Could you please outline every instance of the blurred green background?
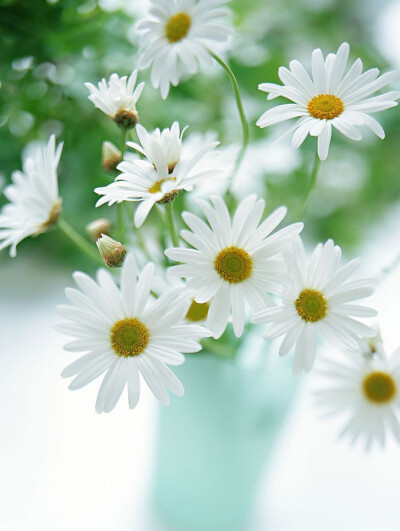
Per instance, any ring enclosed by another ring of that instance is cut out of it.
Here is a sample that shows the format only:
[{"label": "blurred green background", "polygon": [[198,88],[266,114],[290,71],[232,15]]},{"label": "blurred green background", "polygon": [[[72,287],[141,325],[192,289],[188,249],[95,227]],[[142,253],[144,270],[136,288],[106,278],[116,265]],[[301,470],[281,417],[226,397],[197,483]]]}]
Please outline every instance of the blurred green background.
[{"label": "blurred green background", "polygon": [[[21,169],[21,152],[30,141],[46,141],[52,132],[65,144],[58,175],[65,216],[80,232],[94,218],[115,215],[114,209],[94,209],[96,198],[93,188],[109,181],[101,167],[101,143],[108,139],[118,145],[120,136],[117,126],[89,102],[84,81],[96,82],[114,72],[128,75],[136,66],[138,41],[135,24],[145,11],[147,2],[143,0],[35,1],[0,0],[0,178],[2,187],[9,182],[12,170]],[[321,47],[324,53],[334,52],[345,39],[351,46],[351,60],[361,57],[366,68],[394,69],[377,49],[376,18],[385,5],[359,1],[233,0],[231,4],[236,32],[227,56],[239,82],[250,127],[253,145],[262,159],[265,147],[277,133],[276,128],[260,129],[255,126],[256,119],[271,105],[257,89],[258,84],[265,81],[278,82],[277,68],[295,58],[308,62],[313,48]],[[382,141],[368,134],[359,144],[334,133],[329,157],[323,168],[313,202],[306,218],[306,235],[311,239],[319,240],[331,237],[348,249],[367,239],[370,231],[399,196],[400,131],[398,107],[377,115],[386,132],[386,140]],[[241,132],[229,82],[224,73],[215,65],[184,81],[163,101],[149,83],[149,70],[139,73],[139,80],[147,83],[138,105],[141,122],[146,128],[167,127],[175,120],[195,131],[217,130],[222,143],[240,141]],[[265,162],[253,175],[267,200],[269,209],[278,204],[294,205],[300,198],[310,171],[315,149],[315,139],[308,138],[297,154],[296,163],[286,170],[268,170],[271,151],[265,151]],[[58,232],[54,231],[35,240],[25,240],[19,247],[19,259],[31,253],[44,254],[56,264],[67,260],[83,267],[91,267]],[[0,253],[0,261],[9,260],[7,250]],[[2,195],[0,206],[6,201]]]}]

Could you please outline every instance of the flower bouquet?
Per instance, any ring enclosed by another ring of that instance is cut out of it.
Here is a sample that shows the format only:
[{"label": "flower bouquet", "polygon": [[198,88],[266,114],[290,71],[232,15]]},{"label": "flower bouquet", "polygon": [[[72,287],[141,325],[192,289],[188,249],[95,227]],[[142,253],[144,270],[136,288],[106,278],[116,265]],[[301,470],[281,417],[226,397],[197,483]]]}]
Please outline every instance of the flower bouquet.
[{"label": "flower bouquet", "polygon": [[[383,139],[385,131],[372,114],[396,106],[400,91],[379,92],[393,81],[394,72],[381,75],[376,67],[365,71],[360,58],[348,66],[350,48],[347,42],[325,57],[319,48],[311,53],[310,68],[295,60],[277,71],[283,85],[264,81],[258,86],[271,100],[281,96],[291,102],[269,107],[256,122],[260,129],[291,121],[283,136],[292,134],[293,149],[299,148],[308,136],[317,137],[314,163],[292,208],[271,208],[268,199],[253,193],[234,194],[234,182],[249,145],[249,124],[235,74],[218,50],[236,39],[225,0],[150,0],[148,13],[135,27],[140,39],[138,70],[151,68],[151,83],[165,101],[171,88],[214,62],[224,70],[232,86],[241,133],[232,145],[221,144],[213,134],[200,135],[189,116],[185,124],[174,121],[169,128],[149,130],[144,125],[151,110],[139,105],[145,83],[137,83],[138,69],[122,78],[116,73],[96,84],[86,83],[91,102],[114,122],[121,132],[119,147],[104,139],[101,162],[110,179],[95,188],[102,215],[87,226],[85,236],[73,227],[63,214],[57,172],[63,146],[52,134],[46,146],[38,147],[24,162],[23,171],[16,171],[4,192],[8,202],[0,213],[0,250],[8,247],[13,258],[20,241],[56,228],[100,267],[95,278],[78,270],[73,276],[75,287],[66,289],[67,304],[59,305],[56,329],[72,338],[64,349],[79,355],[61,374],[70,379],[69,389],[77,390],[101,378],[95,409],[99,413],[111,413],[126,390],[128,407],[135,409],[144,384],[164,407],[170,403],[170,392],[179,397],[160,416],[155,477],[154,500],[159,512],[178,529],[245,529],[264,462],[294,396],[296,376],[312,370],[316,362],[327,383],[316,394],[317,401],[327,412],[348,414],[342,432],[352,440],[363,440],[367,449],[376,442],[383,445],[388,431],[400,440],[399,418],[400,362],[397,352],[388,358],[376,326],[365,320],[376,316],[375,310],[358,302],[372,295],[378,280],[357,277],[358,259],[343,261],[341,247],[330,238],[307,253],[301,237],[304,216],[312,198],[323,161],[327,160],[333,130],[352,140],[361,140],[365,127]],[[317,356],[322,339],[342,350],[342,357]],[[270,341],[280,337],[279,357],[268,351]]]}]

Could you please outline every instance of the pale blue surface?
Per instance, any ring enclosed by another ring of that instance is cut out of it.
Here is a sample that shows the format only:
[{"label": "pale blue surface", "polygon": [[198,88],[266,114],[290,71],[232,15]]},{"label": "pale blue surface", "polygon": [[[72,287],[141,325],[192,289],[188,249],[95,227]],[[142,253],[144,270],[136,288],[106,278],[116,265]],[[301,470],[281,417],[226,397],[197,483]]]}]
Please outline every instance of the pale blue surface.
[{"label": "pale blue surface", "polygon": [[168,530],[208,530],[229,531],[246,529],[251,517],[252,507],[259,481],[280,428],[290,407],[296,384],[291,372],[290,361],[268,353],[268,344],[258,333],[248,339],[235,360],[228,360],[204,353],[188,355],[186,363],[175,372],[185,385],[186,393],[183,398],[173,398],[171,407],[160,409],[159,428],[153,497],[154,509]]}]

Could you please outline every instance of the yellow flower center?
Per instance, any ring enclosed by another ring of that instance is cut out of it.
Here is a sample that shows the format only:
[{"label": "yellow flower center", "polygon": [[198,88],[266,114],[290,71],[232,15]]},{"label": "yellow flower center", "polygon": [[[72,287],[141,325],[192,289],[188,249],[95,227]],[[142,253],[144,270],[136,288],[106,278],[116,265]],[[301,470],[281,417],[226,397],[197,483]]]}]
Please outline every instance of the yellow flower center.
[{"label": "yellow flower center", "polygon": [[207,317],[209,309],[209,303],[207,302],[203,303],[199,303],[197,302],[193,299],[190,307],[187,313],[186,318],[188,320],[194,322],[205,320]]},{"label": "yellow flower center", "polygon": [[338,116],[342,113],[344,109],[344,105],[341,99],[333,95],[327,94],[321,94],[312,98],[308,104],[308,110],[311,116],[321,120],[330,120]]},{"label": "yellow flower center", "polygon": [[165,34],[170,43],[174,43],[179,41],[183,39],[187,34],[191,26],[191,20],[190,16],[183,12],[181,12],[172,16],[167,23],[165,29]]},{"label": "yellow flower center", "polygon": [[369,374],[364,378],[362,386],[363,387],[363,391],[367,399],[375,404],[384,404],[390,402],[395,396],[397,392],[396,384],[392,376],[384,372],[376,371]]},{"label": "yellow flower center", "polygon": [[162,179],[155,182],[148,190],[149,192],[154,194],[157,193],[161,192],[162,186],[163,183],[167,181],[176,181],[176,177],[172,177],[170,178]]},{"label": "yellow flower center", "polygon": [[234,246],[222,249],[215,259],[214,264],[215,269],[220,276],[225,280],[231,283],[238,283],[243,281],[250,277],[253,266],[253,262],[251,257],[245,250]]},{"label": "yellow flower center", "polygon": [[327,301],[321,292],[311,289],[304,289],[299,295],[295,302],[295,308],[302,319],[308,322],[315,322],[324,318],[327,313]]},{"label": "yellow flower center", "polygon": [[122,357],[130,357],[139,355],[143,352],[149,340],[149,332],[146,326],[142,322],[135,318],[125,318],[115,323],[111,330],[110,334],[111,344],[116,354]]}]

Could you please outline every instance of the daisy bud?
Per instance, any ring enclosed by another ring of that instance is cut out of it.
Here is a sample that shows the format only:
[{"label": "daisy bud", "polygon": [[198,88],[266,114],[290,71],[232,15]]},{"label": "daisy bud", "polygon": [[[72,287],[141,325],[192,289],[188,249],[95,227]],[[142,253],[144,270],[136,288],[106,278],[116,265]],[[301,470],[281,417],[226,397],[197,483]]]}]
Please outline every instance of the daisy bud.
[{"label": "daisy bud", "polygon": [[138,112],[133,110],[122,109],[115,115],[114,120],[119,127],[123,129],[130,129],[135,127],[139,120]]},{"label": "daisy bud", "polygon": [[121,162],[122,158],[122,154],[120,150],[112,143],[108,141],[104,141],[102,145],[102,166],[104,170],[110,173],[115,173],[117,165]]},{"label": "daisy bud", "polygon": [[120,267],[125,259],[126,252],[126,248],[119,242],[106,235],[103,234],[96,242],[97,247],[104,262],[107,266],[112,267]]},{"label": "daisy bud", "polygon": [[103,235],[109,235],[111,229],[111,225],[110,221],[105,218],[100,218],[93,221],[86,226],[86,232],[92,240],[97,241]]}]

